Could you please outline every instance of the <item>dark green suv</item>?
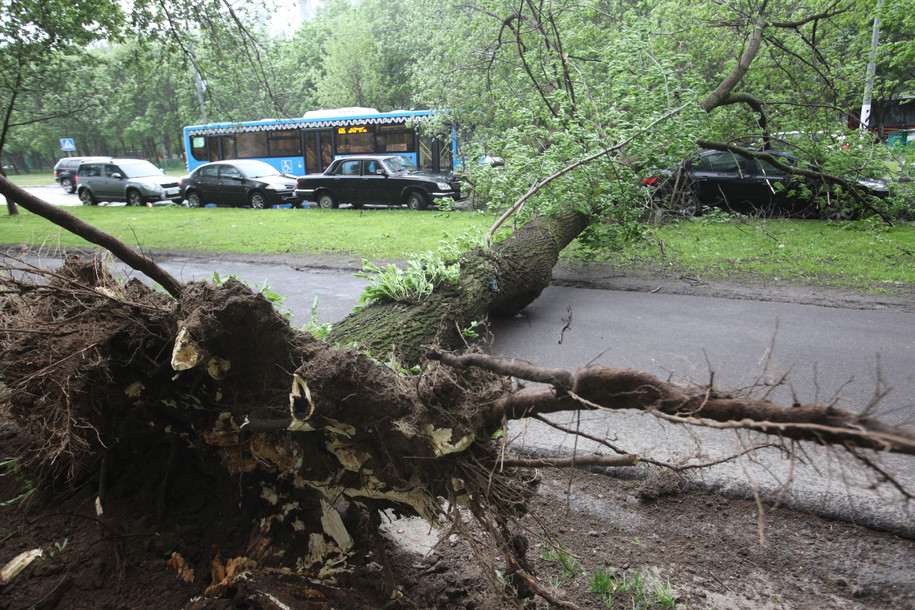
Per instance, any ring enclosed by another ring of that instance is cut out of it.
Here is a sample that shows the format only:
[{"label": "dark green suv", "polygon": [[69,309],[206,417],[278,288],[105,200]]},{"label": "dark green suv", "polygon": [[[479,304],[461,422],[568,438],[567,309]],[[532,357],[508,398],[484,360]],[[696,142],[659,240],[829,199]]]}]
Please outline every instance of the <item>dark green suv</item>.
[{"label": "dark green suv", "polygon": [[136,206],[168,201],[178,203],[182,201],[178,177],[168,175],[148,161],[136,159],[94,158],[82,162],[79,166],[76,179],[77,192],[83,205],[94,205],[101,201],[114,202],[125,202],[129,205]]}]

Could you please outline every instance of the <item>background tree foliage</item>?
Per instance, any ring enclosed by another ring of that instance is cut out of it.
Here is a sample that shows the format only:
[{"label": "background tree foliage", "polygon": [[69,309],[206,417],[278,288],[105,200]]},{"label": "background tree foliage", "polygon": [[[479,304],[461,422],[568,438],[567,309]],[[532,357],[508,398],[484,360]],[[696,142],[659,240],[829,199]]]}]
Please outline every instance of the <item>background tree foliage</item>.
[{"label": "background tree foliage", "polygon": [[[55,30],[58,42],[35,49],[5,33],[0,61],[10,67],[17,56],[25,84],[18,89],[6,68],[1,96],[7,110],[0,146],[5,159],[29,154],[47,165],[59,155],[59,137],[75,137],[81,154],[142,154],[150,158],[180,153],[180,126],[202,122],[194,71],[206,85],[202,94],[208,122],[298,116],[311,109],[357,105],[385,110],[428,107],[448,110],[461,126],[469,160],[489,153],[508,160],[504,169],[467,164],[477,190],[496,207],[509,205],[547,176],[595,152],[620,145],[611,153],[549,184],[525,204],[521,216],[553,211],[559,203],[571,203],[592,216],[625,218],[643,213],[645,195],[637,186],[644,174],[672,164],[697,148],[697,140],[752,143],[765,134],[837,134],[845,138],[792,139],[791,146],[839,174],[884,176],[896,169],[890,156],[846,129],[860,111],[875,15],[881,16],[875,95],[877,102],[912,92],[915,22],[904,0],[766,0],[734,0],[685,3],[681,0],[516,2],[479,0],[457,4],[440,0],[334,0],[290,35],[270,35],[264,24],[272,8],[255,1],[232,9],[228,3],[137,0],[129,11],[97,1],[84,10],[39,10],[37,0],[4,1],[4,12],[22,16],[3,21],[4,32],[28,31],[27,22]],[[761,33],[752,65],[732,92],[757,104],[731,103],[709,112],[702,101],[736,66],[757,27]]]}]

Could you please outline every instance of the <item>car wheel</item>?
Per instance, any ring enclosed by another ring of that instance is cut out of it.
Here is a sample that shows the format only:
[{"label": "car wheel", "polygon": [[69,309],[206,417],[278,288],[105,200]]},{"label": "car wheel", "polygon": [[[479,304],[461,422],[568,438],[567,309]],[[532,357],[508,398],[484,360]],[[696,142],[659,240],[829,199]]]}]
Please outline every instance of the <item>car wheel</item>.
[{"label": "car wheel", "polygon": [[323,192],[318,198],[317,202],[318,206],[323,209],[330,209],[338,207],[338,205],[334,198],[332,194],[328,192]]},{"label": "car wheel", "polygon": [[409,210],[417,211],[425,209],[427,206],[425,195],[419,191],[411,191],[407,197],[407,206]]},{"label": "car wheel", "polygon": [[138,190],[130,190],[127,194],[127,206],[140,206],[145,205],[145,201],[143,197]]},{"label": "car wheel", "polygon": [[71,194],[75,192],[76,188],[75,181],[71,178],[63,178],[60,183],[65,192]]},{"label": "car wheel", "polygon": [[259,191],[254,191],[249,197],[249,202],[250,206],[254,209],[264,209],[267,207],[266,200],[264,194]]},{"label": "car wheel", "polygon": [[82,204],[87,206],[94,205],[97,203],[94,197],[91,192],[87,189],[82,189],[79,193],[79,198]]},{"label": "car wheel", "polygon": [[196,191],[190,191],[187,196],[187,204],[189,208],[197,208],[202,207],[202,203],[201,199],[199,195]]}]

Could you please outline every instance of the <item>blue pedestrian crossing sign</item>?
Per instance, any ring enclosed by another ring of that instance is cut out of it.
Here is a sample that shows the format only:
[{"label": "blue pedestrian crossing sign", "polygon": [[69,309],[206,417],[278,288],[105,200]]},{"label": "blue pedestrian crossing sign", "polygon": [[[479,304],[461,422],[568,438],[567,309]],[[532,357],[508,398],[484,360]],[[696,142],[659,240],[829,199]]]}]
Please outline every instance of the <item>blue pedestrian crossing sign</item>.
[{"label": "blue pedestrian crossing sign", "polygon": [[76,151],[75,146],[74,139],[70,138],[63,138],[60,140],[61,144],[61,149],[64,151]]}]

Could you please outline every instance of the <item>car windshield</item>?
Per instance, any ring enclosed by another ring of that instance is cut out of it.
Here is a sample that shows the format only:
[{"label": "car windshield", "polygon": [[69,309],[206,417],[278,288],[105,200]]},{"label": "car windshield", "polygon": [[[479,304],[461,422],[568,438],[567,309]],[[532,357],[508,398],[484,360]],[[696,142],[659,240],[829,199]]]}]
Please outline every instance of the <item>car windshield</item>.
[{"label": "car windshield", "polygon": [[163,175],[164,172],[152,164],[146,161],[135,161],[137,162],[119,163],[118,168],[124,173],[126,178],[136,178]]},{"label": "car windshield", "polygon": [[396,173],[414,171],[418,170],[417,166],[407,157],[396,156],[382,160],[383,162],[388,169],[389,172]]},{"label": "car windshield", "polygon": [[248,161],[244,162],[239,162],[232,164],[237,168],[243,172],[248,178],[256,178],[260,177],[277,175],[281,173],[268,163],[257,161]]}]

